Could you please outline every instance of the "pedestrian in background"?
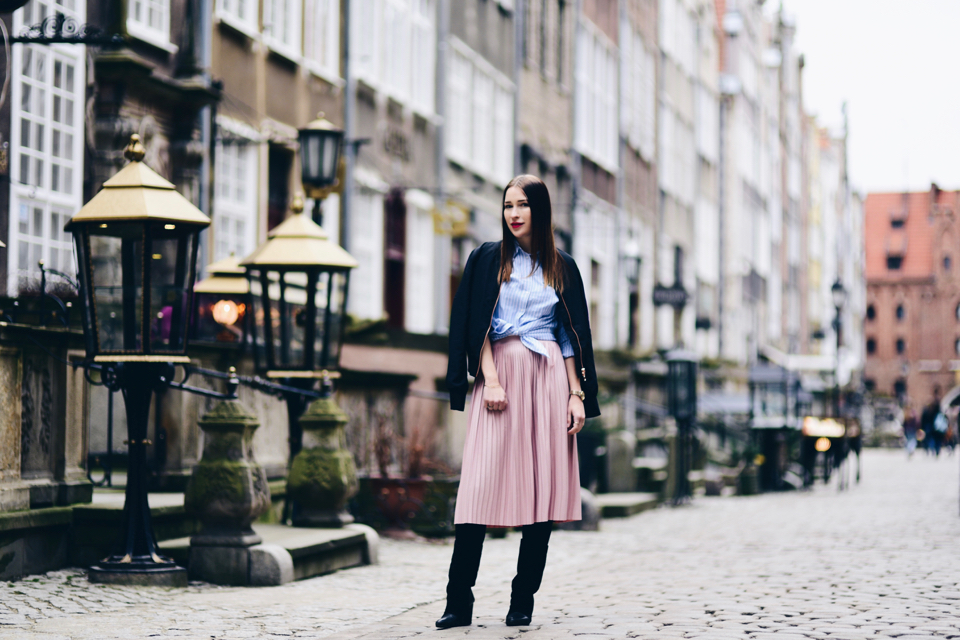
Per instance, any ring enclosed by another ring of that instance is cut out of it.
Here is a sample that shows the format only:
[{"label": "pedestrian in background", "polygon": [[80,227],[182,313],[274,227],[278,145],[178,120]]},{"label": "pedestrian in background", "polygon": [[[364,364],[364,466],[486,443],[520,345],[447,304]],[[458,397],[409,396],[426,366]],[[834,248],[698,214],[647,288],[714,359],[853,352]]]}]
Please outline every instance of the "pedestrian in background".
[{"label": "pedestrian in background", "polygon": [[905,439],[905,446],[908,458],[912,458],[917,445],[917,431],[919,427],[919,421],[917,417],[915,409],[911,405],[906,408],[905,417],[903,423],[903,432]]},{"label": "pedestrian in background", "polygon": [[924,409],[921,415],[921,429],[924,430],[927,453],[938,457],[947,428],[947,423],[946,418],[940,410],[940,396],[939,387],[935,387],[932,401]]},{"label": "pedestrian in background", "polygon": [[502,210],[502,241],[483,244],[471,253],[454,299],[451,316],[447,381],[453,410],[463,410],[468,387],[467,366],[475,378],[455,516],[455,542],[448,576],[446,609],[435,625],[441,628],[471,625],[475,583],[487,527],[522,527],[522,538],[506,621],[509,626],[530,625],[535,595],[541,585],[553,523],[582,519],[576,436],[587,418],[598,416],[597,384],[586,300],[580,271],[571,257],[555,247],[550,198],[545,184],[536,176],[522,175],[510,180],[504,192]]}]

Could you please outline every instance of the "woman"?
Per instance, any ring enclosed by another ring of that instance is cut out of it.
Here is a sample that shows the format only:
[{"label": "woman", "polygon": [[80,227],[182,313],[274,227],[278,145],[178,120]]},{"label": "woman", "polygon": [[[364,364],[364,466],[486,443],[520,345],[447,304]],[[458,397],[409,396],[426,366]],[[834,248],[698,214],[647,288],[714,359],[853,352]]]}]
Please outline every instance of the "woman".
[{"label": "woman", "polygon": [[456,537],[449,573],[446,610],[436,624],[441,629],[472,624],[473,593],[487,526],[524,528],[506,625],[530,625],[535,594],[541,582],[553,522],[581,519],[576,433],[581,430],[586,418],[598,416],[597,385],[586,302],[579,270],[571,257],[555,248],[549,194],[541,179],[524,174],[509,181],[503,196],[502,241],[485,243],[470,254],[452,307],[447,380],[453,410],[463,410],[468,386],[467,371],[476,376],[455,517]]}]

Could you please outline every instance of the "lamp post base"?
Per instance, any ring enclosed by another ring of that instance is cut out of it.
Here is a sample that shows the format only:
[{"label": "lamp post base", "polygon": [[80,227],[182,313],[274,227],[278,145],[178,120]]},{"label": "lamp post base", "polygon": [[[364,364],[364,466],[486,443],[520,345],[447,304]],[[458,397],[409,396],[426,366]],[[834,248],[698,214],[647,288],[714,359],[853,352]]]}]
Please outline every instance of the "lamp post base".
[{"label": "lamp post base", "polygon": [[158,563],[149,559],[127,562],[122,562],[122,558],[113,556],[89,568],[88,576],[89,581],[95,583],[134,586],[183,587],[188,585],[187,570],[170,561],[163,563]]}]

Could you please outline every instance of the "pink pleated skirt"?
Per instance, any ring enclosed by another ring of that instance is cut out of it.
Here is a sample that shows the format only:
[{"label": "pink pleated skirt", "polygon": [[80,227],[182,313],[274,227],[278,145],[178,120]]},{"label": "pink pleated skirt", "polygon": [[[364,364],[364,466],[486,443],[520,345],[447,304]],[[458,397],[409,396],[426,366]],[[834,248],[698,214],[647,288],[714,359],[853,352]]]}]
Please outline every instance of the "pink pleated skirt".
[{"label": "pink pleated skirt", "polygon": [[507,398],[507,408],[502,411],[489,411],[483,402],[482,374],[477,380],[470,405],[469,429],[464,449],[462,470],[456,505],[455,524],[472,523],[503,527],[511,527],[547,521],[572,521],[581,519],[580,485],[576,437],[567,434],[568,420],[569,384],[562,354],[556,342],[542,341],[550,357],[546,358],[530,350],[515,336],[492,342],[492,352],[499,379]]}]

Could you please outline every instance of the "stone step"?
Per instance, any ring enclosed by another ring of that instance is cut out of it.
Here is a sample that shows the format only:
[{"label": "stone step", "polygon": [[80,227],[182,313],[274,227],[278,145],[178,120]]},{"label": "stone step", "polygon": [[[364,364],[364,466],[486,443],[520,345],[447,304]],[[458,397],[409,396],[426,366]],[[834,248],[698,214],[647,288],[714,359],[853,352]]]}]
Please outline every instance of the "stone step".
[{"label": "stone step", "polygon": [[[292,560],[292,579],[299,580],[329,573],[342,569],[376,562],[378,535],[371,529],[363,525],[349,525],[338,529],[301,528],[275,524],[254,524],[253,529],[264,540],[261,545],[284,548]],[[190,537],[185,537],[159,542],[162,553],[172,558],[180,565],[190,569]],[[289,576],[274,583],[281,583],[290,580]]]},{"label": "stone step", "polygon": [[596,499],[604,518],[627,517],[655,508],[659,502],[659,496],[653,493],[628,492],[630,493],[617,493],[597,494]]}]

